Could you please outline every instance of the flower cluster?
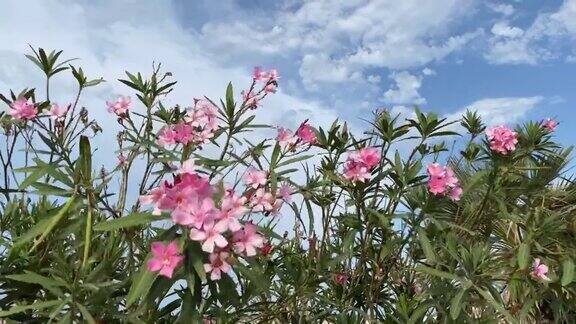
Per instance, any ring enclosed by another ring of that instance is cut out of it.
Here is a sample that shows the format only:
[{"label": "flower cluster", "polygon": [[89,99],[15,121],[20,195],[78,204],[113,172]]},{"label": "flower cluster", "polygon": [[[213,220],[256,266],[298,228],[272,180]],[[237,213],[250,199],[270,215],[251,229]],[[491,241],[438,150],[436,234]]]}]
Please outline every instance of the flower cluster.
[{"label": "flower cluster", "polygon": [[153,242],[151,246],[152,258],[148,262],[148,269],[151,271],[159,271],[161,275],[172,278],[174,270],[181,264],[184,258],[180,253],[178,245],[176,241],[173,241],[165,245],[163,242]]},{"label": "flower cluster", "polygon": [[463,191],[459,184],[458,180],[455,176],[453,170],[448,166],[442,166],[437,163],[434,163],[428,166],[427,171],[429,176],[428,187],[430,192],[435,195],[448,195],[452,201],[456,201],[460,200]]},{"label": "flower cluster", "polygon": [[[188,229],[190,239],[201,243],[202,250],[210,254],[209,258],[210,263],[205,265],[206,270],[211,273],[211,279],[216,280],[220,279],[222,272],[227,273],[231,268],[229,264],[231,251],[243,256],[256,256],[256,250],[262,247],[265,239],[258,233],[256,225],[249,222],[242,224],[239,219],[248,212],[247,201],[245,197],[236,195],[232,189],[225,189],[220,202],[214,199],[217,189],[211,185],[208,178],[194,171],[194,163],[191,159],[183,163],[177,174],[173,183],[165,182],[160,186],[151,190],[150,194],[139,197],[142,204],[152,204],[156,207],[153,213],[157,214],[163,211],[171,212],[172,221]],[[153,267],[149,265],[149,270],[160,269],[157,265]]]},{"label": "flower cluster", "polygon": [[542,263],[541,262],[539,258],[535,258],[533,262],[532,270],[530,274],[531,274],[532,278],[536,280],[550,281],[549,277],[547,276],[548,270],[548,266]]},{"label": "flower cluster", "polygon": [[59,104],[54,103],[49,111],[49,115],[51,119],[55,121],[60,120],[62,120],[66,115],[71,105],[63,106],[57,105]]},{"label": "flower cluster", "polygon": [[157,143],[164,147],[176,144],[181,144],[185,145],[189,143],[200,144],[207,143],[210,139],[214,137],[216,131],[219,127],[217,116],[218,109],[209,101],[204,99],[200,99],[195,101],[195,106],[187,112],[184,121],[174,125],[169,125],[162,128],[159,133]]},{"label": "flower cluster", "polygon": [[548,118],[541,122],[541,126],[547,130],[549,132],[554,132],[559,123],[555,120],[550,118]]},{"label": "flower cluster", "polygon": [[378,149],[371,147],[367,147],[361,149],[357,151],[351,152],[348,156],[347,160],[344,167],[344,178],[353,182],[358,182],[356,181],[364,182],[369,179],[371,175],[371,171],[380,161],[380,152]]},{"label": "flower cluster", "polygon": [[118,117],[122,118],[126,117],[129,111],[131,103],[131,98],[128,96],[119,96],[115,101],[107,102],[106,103],[106,104],[108,108],[108,112],[116,114]]},{"label": "flower cluster", "polygon": [[283,148],[289,150],[295,150],[299,144],[306,145],[312,145],[316,143],[317,139],[316,134],[313,128],[305,120],[299,127],[295,133],[288,129],[280,127],[278,129],[278,133],[276,139],[279,145]]},{"label": "flower cluster", "polygon": [[487,130],[486,134],[490,143],[490,149],[497,152],[505,155],[509,153],[514,151],[518,142],[517,133],[511,129],[505,126],[497,126]]},{"label": "flower cluster", "polygon": [[[267,71],[259,67],[255,67],[253,73],[253,81],[252,85],[248,91],[242,91],[242,95],[244,100],[245,106],[251,109],[255,109],[258,108],[260,100],[262,100],[266,94],[273,93],[277,91],[279,75],[278,71],[276,69],[272,69]],[[254,87],[258,82],[262,82],[262,86],[259,90],[255,90]]]},{"label": "flower cluster", "polygon": [[15,119],[19,121],[28,121],[33,119],[37,117],[38,112],[37,108],[31,100],[22,97],[14,101],[10,106],[11,109],[7,112]]},{"label": "flower cluster", "polygon": [[289,202],[292,191],[291,186],[285,183],[281,184],[277,190],[275,195],[267,189],[265,187],[267,180],[267,173],[252,167],[245,172],[244,181],[247,187],[252,189],[252,190],[249,200],[249,204],[253,212],[268,212],[274,215],[278,214],[285,201]]}]

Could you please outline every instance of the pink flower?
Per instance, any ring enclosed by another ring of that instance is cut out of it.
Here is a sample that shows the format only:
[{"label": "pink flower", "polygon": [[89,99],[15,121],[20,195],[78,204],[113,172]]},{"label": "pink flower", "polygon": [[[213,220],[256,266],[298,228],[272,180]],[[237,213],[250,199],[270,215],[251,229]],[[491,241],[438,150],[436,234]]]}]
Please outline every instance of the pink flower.
[{"label": "pink flower", "polygon": [[285,201],[289,203],[291,200],[291,196],[293,193],[293,189],[291,185],[285,182],[281,184],[278,190],[278,196],[279,196]]},{"label": "pink flower", "polygon": [[350,158],[356,161],[361,163],[369,169],[377,165],[380,161],[380,151],[373,147],[367,147],[359,150],[350,154]]},{"label": "pink flower", "polygon": [[277,89],[277,85],[274,83],[270,83],[264,87],[264,91],[267,93],[276,93]]},{"label": "pink flower", "polygon": [[209,100],[205,99],[196,99],[194,108],[187,113],[186,120],[191,126],[200,128],[203,130],[208,130],[213,131],[219,128],[218,121],[218,108],[213,105]]},{"label": "pink flower", "polygon": [[209,256],[209,262],[211,263],[204,264],[204,270],[208,273],[210,273],[210,280],[217,280],[221,279],[221,273],[228,273],[231,269],[229,262],[229,252],[220,251],[220,252],[211,253]]},{"label": "pink flower", "polygon": [[157,144],[163,147],[176,144],[177,133],[175,132],[173,127],[169,125],[170,126],[166,126],[161,129],[158,135]]},{"label": "pink flower", "polygon": [[263,247],[264,243],[264,239],[257,231],[257,226],[250,222],[249,222],[244,225],[243,230],[238,231],[234,233],[233,238],[233,247],[235,252],[240,254],[244,254],[247,256],[252,256],[256,255],[257,249]]},{"label": "pink flower", "polygon": [[367,147],[353,152],[349,153],[347,160],[344,167],[344,178],[354,182],[358,181],[363,182],[371,178],[371,171],[380,161],[380,153],[378,149],[371,147]]},{"label": "pink flower", "polygon": [[264,171],[256,169],[252,167],[247,170],[245,175],[244,178],[246,185],[255,189],[266,184],[267,180],[267,173]]},{"label": "pink flower", "polygon": [[215,245],[221,248],[226,247],[228,243],[226,239],[215,226],[214,222],[206,222],[202,227],[202,229],[190,228],[190,239],[202,242],[202,250],[206,252],[211,253],[214,251]]},{"label": "pink flower", "polygon": [[216,216],[217,210],[215,209],[213,200],[209,197],[207,198],[190,200],[185,206],[173,211],[172,216],[174,223],[186,226],[190,226],[199,229],[208,222],[213,222],[214,217]]},{"label": "pink flower", "polygon": [[540,259],[539,258],[535,258],[533,264],[532,270],[530,274],[535,280],[539,280],[550,281],[550,277],[547,277],[548,270],[549,270],[547,265],[540,263]]},{"label": "pink flower", "polygon": [[272,69],[268,71],[268,74],[269,82],[277,82],[280,77],[278,71],[276,69]]},{"label": "pink flower", "polygon": [[542,121],[541,125],[549,132],[554,132],[559,123],[555,120],[550,118],[545,119],[547,120]]},{"label": "pink flower", "polygon": [[15,119],[19,121],[26,121],[34,119],[38,115],[38,110],[32,101],[23,97],[20,97],[10,105],[10,109],[7,113]]},{"label": "pink flower", "polygon": [[250,91],[242,91],[241,93],[243,97],[245,104],[245,106],[253,110],[258,108],[259,104],[259,98]]},{"label": "pink flower", "polygon": [[274,208],[272,204],[275,202],[273,195],[271,193],[267,192],[262,188],[258,188],[254,194],[251,198],[250,203],[253,211],[256,212],[270,211]]},{"label": "pink flower", "polygon": [[273,248],[273,245],[269,242],[265,242],[260,251],[263,256],[267,256],[268,255],[272,252]]},{"label": "pink flower", "polygon": [[316,135],[314,131],[311,126],[307,123],[306,119],[299,127],[296,132],[296,136],[299,138],[302,143],[311,145],[315,144],[317,140]]},{"label": "pink flower", "polygon": [[264,80],[268,78],[268,72],[262,69],[261,67],[257,66],[253,68],[253,80],[256,81]]},{"label": "pink flower", "polygon": [[447,166],[442,166],[437,163],[433,163],[427,167],[428,176],[429,174],[428,187],[430,192],[435,195],[448,195],[451,200],[456,201],[460,200],[461,196],[463,192],[458,180],[454,174],[453,170]]},{"label": "pink flower", "polygon": [[348,282],[349,277],[346,273],[342,272],[341,272],[334,274],[334,282],[339,285],[343,286],[344,285]]},{"label": "pink flower", "polygon": [[108,108],[108,112],[113,113],[120,117],[124,117],[128,112],[130,108],[131,100],[131,98],[127,96],[120,96],[115,100],[117,101],[110,102],[106,102]]},{"label": "pink flower", "polygon": [[127,160],[125,156],[124,157],[123,153],[120,153],[117,157],[118,161],[118,165],[120,166],[124,166],[127,162]]},{"label": "pink flower", "polygon": [[282,127],[278,128],[278,134],[276,138],[280,147],[284,148],[289,147],[289,148],[294,146],[298,140],[298,136],[297,138],[293,133],[293,132],[288,129],[286,129]]},{"label": "pink flower", "polygon": [[450,199],[454,201],[459,201],[463,192],[462,188],[458,186],[457,186],[453,188],[452,189],[449,194]]},{"label": "pink flower", "polygon": [[518,142],[517,133],[511,129],[505,126],[497,126],[487,130],[486,134],[490,142],[490,146],[491,150],[492,150],[505,155],[509,153],[514,151]]},{"label": "pink flower", "polygon": [[194,171],[195,165],[194,160],[192,159],[188,159],[181,164],[181,166],[178,171],[179,174],[195,174],[195,169]]},{"label": "pink flower", "polygon": [[58,104],[54,104],[50,107],[52,108],[49,110],[50,119],[55,120],[63,118],[66,114],[70,106],[71,105],[65,106],[59,106]]},{"label": "pink flower", "polygon": [[152,259],[150,259],[147,265],[149,271],[154,271],[152,272],[160,271],[160,275],[171,278],[175,269],[180,265],[184,258],[180,254],[178,245],[176,241],[173,241],[168,244],[164,244],[163,242],[153,242],[151,246],[151,250],[153,255]]},{"label": "pink flower", "polygon": [[232,192],[233,191],[228,191],[223,197],[218,219],[216,226],[219,230],[223,232],[229,229],[231,231],[237,231],[241,229],[241,225],[238,218],[244,215],[248,210],[245,205],[246,203],[246,197],[239,197]]},{"label": "pink flower", "polygon": [[192,141],[193,139],[193,130],[192,126],[185,123],[179,123],[174,126],[174,130],[176,133],[175,138],[176,142],[185,145]]},{"label": "pink flower", "polygon": [[362,163],[356,161],[352,159],[348,159],[344,167],[344,178],[350,181],[355,182],[364,182],[370,179],[371,173],[369,169]]}]

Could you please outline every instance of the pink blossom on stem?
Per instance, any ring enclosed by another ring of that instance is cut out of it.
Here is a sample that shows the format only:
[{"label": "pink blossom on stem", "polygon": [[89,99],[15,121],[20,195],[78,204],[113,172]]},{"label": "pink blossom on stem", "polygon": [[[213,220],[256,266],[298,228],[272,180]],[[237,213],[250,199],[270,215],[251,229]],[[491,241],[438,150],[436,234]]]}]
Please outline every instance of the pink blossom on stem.
[{"label": "pink blossom on stem", "polygon": [[518,142],[517,133],[511,129],[505,126],[497,126],[491,128],[486,131],[486,134],[490,143],[490,149],[494,151],[505,155],[509,153],[514,151]]},{"label": "pink blossom on stem", "polygon": [[161,275],[170,278],[172,278],[174,270],[180,265],[184,258],[180,254],[178,245],[176,241],[173,241],[168,244],[164,244],[163,242],[152,242],[151,249],[153,257],[149,261],[147,265],[149,271],[153,271],[154,272],[159,271]]},{"label": "pink blossom on stem", "polygon": [[264,171],[256,169],[252,167],[247,170],[245,175],[244,178],[246,185],[255,189],[266,184],[267,180],[267,173]]},{"label": "pink blossom on stem", "polygon": [[363,182],[370,179],[371,175],[371,171],[380,161],[380,152],[378,149],[371,147],[367,147],[361,149],[357,151],[351,152],[348,156],[347,160],[344,167],[344,178],[351,181],[356,182],[358,181]]},{"label": "pink blossom on stem", "polygon": [[550,279],[547,275],[548,271],[548,266],[542,263],[541,263],[539,258],[535,258],[533,262],[532,270],[530,274],[535,280],[539,280],[550,281]]},{"label": "pink blossom on stem", "polygon": [[229,262],[229,256],[230,256],[228,252],[221,251],[219,252],[214,252],[209,255],[209,263],[204,264],[204,270],[208,273],[210,273],[210,280],[217,280],[221,279],[222,273],[228,273],[231,269]]},{"label": "pink blossom on stem", "polygon": [[261,67],[257,66],[253,68],[253,80],[255,81],[259,81],[264,80],[268,78],[268,72],[262,69]]},{"label": "pink blossom on stem", "polygon": [[337,272],[339,273],[334,274],[334,282],[339,285],[343,286],[344,285],[348,282],[349,277],[346,273],[342,272]]},{"label": "pink blossom on stem", "polygon": [[554,132],[559,123],[555,120],[550,118],[548,118],[541,122],[542,127],[543,127],[549,132]]},{"label": "pink blossom on stem", "polygon": [[208,198],[188,200],[190,201],[183,207],[173,211],[172,216],[174,223],[199,229],[208,222],[212,222],[217,212],[214,206],[214,203],[212,199],[208,197]]},{"label": "pink blossom on stem", "polygon": [[188,159],[181,164],[181,166],[178,171],[179,174],[195,174],[195,164],[193,159]]},{"label": "pink blossom on stem", "polygon": [[437,163],[433,163],[427,167],[428,176],[429,174],[428,187],[430,192],[435,195],[448,195],[451,200],[456,201],[460,200],[460,198],[463,192],[458,180],[454,174],[453,170],[447,166],[442,166]]},{"label": "pink blossom on stem", "polygon": [[63,118],[66,114],[70,106],[71,105],[64,106],[60,106],[56,103],[52,105],[50,110],[49,111],[49,115],[52,120],[55,120]]},{"label": "pink blossom on stem", "polygon": [[344,178],[350,181],[355,182],[364,182],[370,179],[371,173],[369,169],[363,164],[359,162],[350,159],[345,163],[344,172]]},{"label": "pink blossom on stem", "polygon": [[291,203],[291,196],[293,193],[293,187],[289,184],[285,182],[283,183],[282,183],[278,189],[278,196],[285,201],[289,203],[290,201]]},{"label": "pink blossom on stem", "polygon": [[119,153],[117,157],[118,161],[118,165],[120,166],[124,166],[127,162],[127,158],[122,154],[124,153]]},{"label": "pink blossom on stem", "polygon": [[130,108],[131,100],[131,98],[127,96],[119,96],[115,101],[107,102],[106,103],[106,104],[108,108],[108,112],[113,113],[120,117],[124,117],[128,112]]},{"label": "pink blossom on stem", "polygon": [[215,226],[214,222],[208,222],[203,225],[201,229],[191,228],[190,231],[190,239],[196,241],[202,241],[202,250],[211,254],[214,250],[215,246],[222,248],[227,246],[228,243],[226,239]]},{"label": "pink blossom on stem", "polygon": [[270,83],[264,87],[264,91],[267,93],[276,93],[277,89],[277,85],[274,83]]},{"label": "pink blossom on stem", "polygon": [[273,196],[271,193],[267,192],[262,188],[258,188],[249,201],[253,211],[257,212],[270,211],[273,209],[273,204],[275,201]]},{"label": "pink blossom on stem", "polygon": [[257,226],[250,222],[245,224],[242,230],[238,231],[233,234],[233,247],[235,252],[240,254],[244,254],[247,256],[252,256],[256,255],[257,249],[263,247],[264,243],[264,238],[259,234],[257,230]]},{"label": "pink blossom on stem", "polygon": [[312,128],[307,122],[307,120],[306,119],[299,127],[296,132],[296,136],[299,138],[302,143],[312,145],[316,143],[317,139],[316,134]]},{"label": "pink blossom on stem", "polygon": [[289,148],[294,146],[298,140],[298,137],[293,134],[293,132],[288,129],[287,129],[280,127],[278,129],[278,134],[276,138],[280,147],[284,148],[288,147]]},{"label": "pink blossom on stem", "polygon": [[20,97],[10,105],[10,109],[7,114],[11,115],[14,119],[21,121],[26,121],[34,119],[38,115],[38,110],[32,101],[23,97]]},{"label": "pink blossom on stem", "polygon": [[160,131],[158,135],[157,144],[163,147],[164,147],[176,144],[177,133],[175,132],[173,127],[171,126],[164,126]]},{"label": "pink blossom on stem", "polygon": [[245,102],[245,106],[253,110],[258,108],[259,104],[259,98],[250,91],[246,92],[247,91],[242,91],[241,93]]},{"label": "pink blossom on stem", "polygon": [[231,191],[229,191],[223,196],[221,207],[216,225],[216,226],[220,231],[224,231],[229,230],[234,232],[240,230],[241,225],[238,218],[244,215],[248,210],[245,205],[247,200],[245,197],[239,197]]}]

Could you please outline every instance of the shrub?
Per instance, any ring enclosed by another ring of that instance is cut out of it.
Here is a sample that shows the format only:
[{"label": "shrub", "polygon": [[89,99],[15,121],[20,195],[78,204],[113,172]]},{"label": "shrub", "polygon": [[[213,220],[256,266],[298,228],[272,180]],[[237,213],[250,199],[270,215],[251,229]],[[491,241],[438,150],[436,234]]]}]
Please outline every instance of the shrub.
[{"label": "shrub", "polygon": [[[59,60],[62,52],[46,52],[40,49],[27,56],[46,76],[46,98],[40,99],[33,88],[0,97],[9,108],[0,118],[6,145],[1,149],[2,192],[0,227],[0,317],[19,322],[263,322],[281,323],[326,322],[330,323],[371,322],[574,322],[576,310],[574,272],[576,221],[576,185],[566,169],[571,150],[553,142],[556,121],[528,122],[513,129],[504,125],[487,128],[477,113],[469,112],[455,122],[417,110],[406,119],[383,110],[375,111],[365,133],[355,133],[338,120],[326,129],[305,121],[294,131],[278,127],[276,138],[266,138],[271,126],[255,124],[255,116],[278,87],[279,76],[275,70],[255,69],[250,87],[238,97],[229,83],[223,100],[194,99],[192,107],[167,106],[163,103],[177,83],[156,64],[150,76],[127,72],[122,82],[135,94],[107,102],[108,111],[118,119],[117,162],[113,170],[97,169],[92,141],[103,130],[81,103],[81,95],[104,80],[87,78],[82,69]],[[79,88],[73,104],[60,104],[48,94],[51,77],[70,71]]]}]

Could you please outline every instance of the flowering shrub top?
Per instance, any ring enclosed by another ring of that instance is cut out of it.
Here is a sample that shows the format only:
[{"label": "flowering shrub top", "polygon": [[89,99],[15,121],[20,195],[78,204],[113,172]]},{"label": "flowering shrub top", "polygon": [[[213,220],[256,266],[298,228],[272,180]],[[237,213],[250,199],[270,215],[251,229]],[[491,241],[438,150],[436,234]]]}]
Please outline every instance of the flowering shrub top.
[{"label": "flowering shrub top", "polygon": [[[277,127],[274,139],[257,134],[264,125],[255,124],[255,115],[265,108],[266,97],[280,90],[279,71],[255,68],[249,85],[238,96],[230,83],[222,100],[191,98],[190,108],[165,106],[164,100],[176,85],[171,73],[164,73],[155,65],[150,77],[126,72],[126,93],[98,107],[83,108],[81,95],[104,80],[88,80],[83,71],[60,60],[61,52],[47,53],[41,49],[28,56],[45,74],[47,92],[51,78],[69,70],[79,86],[76,98],[69,104],[46,93],[43,100],[34,88],[0,97],[7,107],[0,120],[6,145],[1,152],[0,259],[0,317],[22,322],[262,322],[267,323],[312,322],[340,323],[379,322],[574,322],[576,314],[574,271],[576,224],[576,184],[565,171],[570,151],[552,141],[558,123],[551,119],[517,126],[501,125],[487,129],[478,114],[469,111],[461,120],[451,121],[417,110],[405,120],[378,109],[363,135],[336,121],[327,129],[305,119],[293,129]],[[93,109],[107,110],[119,123],[115,168],[97,170],[91,143],[102,129],[90,116]],[[446,141],[454,141],[450,153]]]}]

